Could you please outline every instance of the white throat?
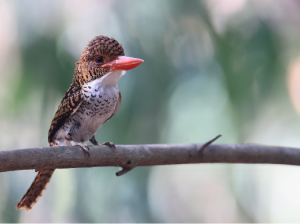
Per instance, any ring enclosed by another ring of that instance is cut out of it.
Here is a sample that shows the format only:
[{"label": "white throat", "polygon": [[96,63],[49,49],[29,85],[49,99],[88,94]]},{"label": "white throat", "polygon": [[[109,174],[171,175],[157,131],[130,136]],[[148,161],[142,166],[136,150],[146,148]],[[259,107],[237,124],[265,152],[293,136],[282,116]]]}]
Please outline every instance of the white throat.
[{"label": "white throat", "polygon": [[102,86],[113,87],[111,86],[116,86],[118,81],[119,81],[120,77],[126,73],[126,71],[122,70],[116,70],[118,71],[113,71],[108,73],[101,77],[102,78],[97,79],[97,83],[101,83]]}]

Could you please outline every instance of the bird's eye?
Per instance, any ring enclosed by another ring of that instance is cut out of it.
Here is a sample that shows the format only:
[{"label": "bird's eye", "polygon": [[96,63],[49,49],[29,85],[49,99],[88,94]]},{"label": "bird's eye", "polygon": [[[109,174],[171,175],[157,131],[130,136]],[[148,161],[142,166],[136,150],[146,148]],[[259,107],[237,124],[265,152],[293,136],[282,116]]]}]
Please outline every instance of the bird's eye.
[{"label": "bird's eye", "polygon": [[96,58],[96,63],[103,63],[104,61],[103,57],[100,57]]}]

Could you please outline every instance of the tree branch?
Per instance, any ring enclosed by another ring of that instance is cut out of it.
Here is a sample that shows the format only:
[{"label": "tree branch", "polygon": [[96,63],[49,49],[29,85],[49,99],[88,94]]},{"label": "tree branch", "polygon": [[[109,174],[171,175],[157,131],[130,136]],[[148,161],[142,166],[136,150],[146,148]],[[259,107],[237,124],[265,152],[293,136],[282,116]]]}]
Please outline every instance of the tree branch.
[{"label": "tree branch", "polygon": [[267,146],[252,144],[240,144],[235,145],[225,144],[221,144],[209,145],[204,151],[202,146],[206,144],[168,144],[146,145],[116,145],[116,152],[108,146],[103,145],[95,146],[89,146],[90,150],[90,158],[79,146],[63,146],[25,149],[6,151],[0,151],[0,172],[32,169],[39,170],[47,168],[70,168],[87,167],[110,166],[116,166],[124,168],[116,174],[119,176],[124,174],[137,166],[148,166],[159,165],[182,164],[205,163],[249,163],[272,164],[300,165],[300,150],[293,148],[271,146]]}]

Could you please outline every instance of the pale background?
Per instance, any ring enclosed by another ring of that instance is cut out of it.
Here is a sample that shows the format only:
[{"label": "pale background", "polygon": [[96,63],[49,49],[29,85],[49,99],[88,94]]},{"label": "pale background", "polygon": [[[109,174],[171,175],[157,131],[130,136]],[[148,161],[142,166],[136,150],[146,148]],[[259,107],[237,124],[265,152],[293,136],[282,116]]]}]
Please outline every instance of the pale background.
[{"label": "pale background", "polygon": [[[255,143],[284,146],[300,147],[300,1],[294,0],[181,0],[109,0],[105,1],[51,0],[28,1],[14,0],[0,0],[0,150],[7,150],[47,146],[47,134],[51,121],[60,101],[71,82],[75,64],[87,43],[98,34],[115,38],[123,45],[126,55],[145,59],[144,63],[121,78],[119,84],[123,99],[119,112],[99,130],[96,136],[99,142],[112,141],[117,144],[168,143],[202,143],[221,133],[223,137],[216,143]],[[32,171],[0,173],[0,222],[300,222],[300,168],[291,166],[263,165],[232,165],[200,164],[196,165],[162,166],[137,168],[122,177],[115,177],[116,168],[94,168],[59,170],[55,172],[47,190],[31,212],[15,211],[15,206],[33,180],[36,173]]]}]

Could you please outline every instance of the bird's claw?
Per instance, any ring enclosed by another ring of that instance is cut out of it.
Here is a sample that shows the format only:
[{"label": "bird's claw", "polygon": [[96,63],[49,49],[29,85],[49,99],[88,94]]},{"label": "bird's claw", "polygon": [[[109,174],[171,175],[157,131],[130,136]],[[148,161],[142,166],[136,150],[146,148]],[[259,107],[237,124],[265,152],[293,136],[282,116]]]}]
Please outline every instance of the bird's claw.
[{"label": "bird's claw", "polygon": [[99,145],[99,144],[95,138],[95,136],[91,136],[93,137],[89,140],[93,145]]},{"label": "bird's claw", "polygon": [[116,151],[116,147],[114,143],[112,142],[105,142],[101,145],[106,145],[112,148],[113,148],[114,151]]},{"label": "bird's claw", "polygon": [[82,148],[87,155],[88,153],[89,158],[90,156],[89,147],[86,145],[82,143],[77,143],[73,141],[71,141],[72,146],[78,146]]},{"label": "bird's claw", "polygon": [[89,149],[87,145],[79,145],[84,151],[87,155],[88,153],[89,158],[90,156],[90,154]]}]

